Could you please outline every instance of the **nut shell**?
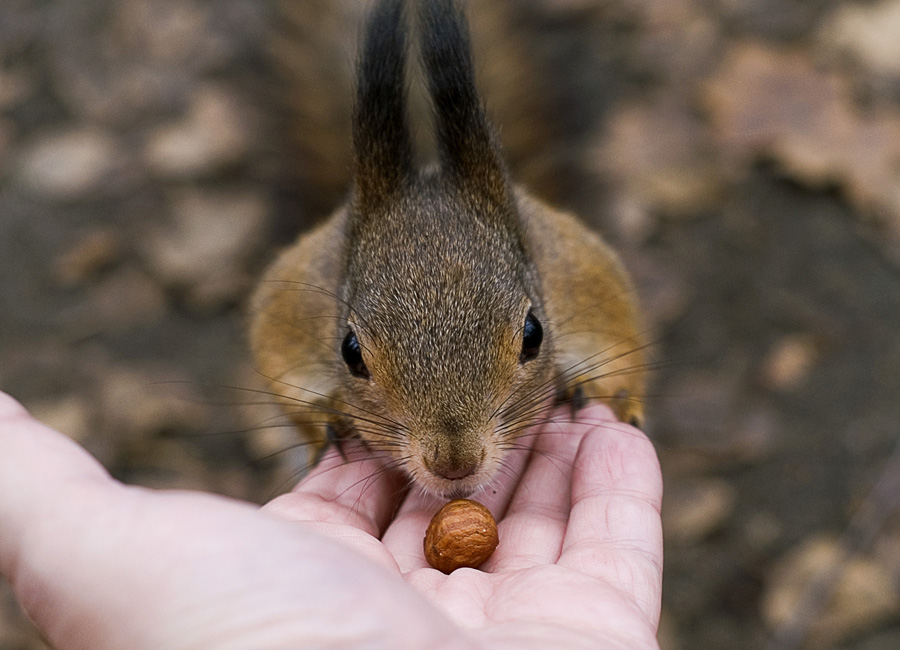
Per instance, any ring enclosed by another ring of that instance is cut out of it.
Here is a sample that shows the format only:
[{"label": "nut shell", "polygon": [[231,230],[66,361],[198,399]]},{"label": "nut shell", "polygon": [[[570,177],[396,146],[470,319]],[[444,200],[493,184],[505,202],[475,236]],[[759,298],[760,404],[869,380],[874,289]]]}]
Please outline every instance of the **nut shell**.
[{"label": "nut shell", "polygon": [[461,567],[476,568],[488,559],[499,543],[497,525],[491,513],[484,505],[470,499],[457,499],[447,503],[434,515],[428,527],[424,541],[425,560],[434,568],[447,574]]}]

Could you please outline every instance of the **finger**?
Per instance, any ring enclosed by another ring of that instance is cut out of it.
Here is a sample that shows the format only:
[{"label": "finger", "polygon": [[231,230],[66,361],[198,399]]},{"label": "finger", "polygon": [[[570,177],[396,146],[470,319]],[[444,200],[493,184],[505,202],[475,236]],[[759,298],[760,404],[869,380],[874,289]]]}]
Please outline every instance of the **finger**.
[{"label": "finger", "polygon": [[[498,526],[502,544],[485,566],[486,570],[493,572],[513,571],[534,566],[555,563],[560,554],[571,507],[571,482],[576,454],[582,439],[591,426],[579,420],[573,421],[568,409],[558,409],[540,431],[526,468],[514,494],[505,516]],[[602,415],[609,421],[615,421],[612,412],[607,409]]]},{"label": "finger", "polygon": [[265,511],[287,520],[318,522],[322,524],[350,525],[376,538],[380,537],[397,508],[404,492],[405,479],[389,460],[375,455],[361,441],[349,441],[344,443],[341,450],[331,449],[317,466],[289,493],[278,497],[264,506]]},{"label": "finger", "polygon": [[[424,556],[423,542],[426,531],[433,516],[448,500],[443,497],[425,494],[420,491],[412,491],[405,500],[383,536],[383,543],[393,555],[403,573],[428,566]],[[534,436],[525,435],[519,448],[506,452],[502,467],[492,482],[470,497],[486,506],[497,520],[501,520],[524,470]]]},{"label": "finger", "polygon": [[4,495],[0,503],[0,531],[0,570],[8,575],[16,565],[30,526],[35,520],[35,511],[52,505],[62,486],[73,483],[97,483],[112,482],[107,473],[98,462],[74,442],[30,417],[23,407],[9,395],[0,392],[0,494]]},{"label": "finger", "polygon": [[[73,620],[72,596],[77,592],[75,574],[82,570],[83,558],[78,555],[77,535],[90,535],[93,531],[84,523],[98,513],[104,513],[112,494],[121,490],[95,459],[70,439],[35,420],[10,396],[0,392],[0,531],[0,572],[9,579],[23,608],[51,639],[60,637],[60,629]],[[95,629],[96,621],[85,615],[78,638],[90,638]],[[83,584],[94,587],[89,597],[95,597],[99,591],[89,578]]]},{"label": "finger", "polygon": [[[653,446],[643,433],[631,426],[599,419],[584,437],[576,459],[572,485],[572,509],[559,563],[606,581],[632,597],[653,625],[658,621],[661,593],[662,567],[662,533],[660,515],[662,480],[658,460]],[[593,410],[585,416],[594,420],[596,414]]]}]

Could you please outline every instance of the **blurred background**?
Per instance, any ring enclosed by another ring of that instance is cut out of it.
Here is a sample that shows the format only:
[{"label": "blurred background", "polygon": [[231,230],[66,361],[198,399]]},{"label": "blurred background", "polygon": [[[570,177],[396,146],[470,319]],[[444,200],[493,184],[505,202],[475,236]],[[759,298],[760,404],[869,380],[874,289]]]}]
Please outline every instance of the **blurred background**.
[{"label": "blurred background", "polygon": [[[518,179],[598,227],[618,248],[637,283],[652,340],[656,376],[648,395],[649,429],[665,473],[666,572],[660,641],[664,650],[772,648],[894,649],[900,647],[900,527],[895,507],[900,496],[900,462],[895,451],[900,425],[900,1],[774,0],[471,0],[480,81]],[[348,90],[360,9],[352,0],[67,0],[3,0],[0,12],[0,387],[90,450],[121,480],[156,487],[194,487],[259,502],[287,488],[303,459],[289,430],[277,426],[250,363],[244,333],[247,293],[272,254],[337,204],[346,188]],[[30,650],[46,647],[19,612],[7,584],[0,583],[0,650]]]}]

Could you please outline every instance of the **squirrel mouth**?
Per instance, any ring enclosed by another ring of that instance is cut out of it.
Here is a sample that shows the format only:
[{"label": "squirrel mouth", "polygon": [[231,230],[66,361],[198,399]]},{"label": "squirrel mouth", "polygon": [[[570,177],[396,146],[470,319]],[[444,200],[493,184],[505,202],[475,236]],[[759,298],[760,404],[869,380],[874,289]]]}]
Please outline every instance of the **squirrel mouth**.
[{"label": "squirrel mouth", "polygon": [[464,477],[456,479],[448,479],[429,471],[427,477],[424,481],[418,481],[424,486],[427,491],[447,499],[455,499],[468,497],[482,489],[484,485],[486,478],[482,471],[475,472],[468,474]]},{"label": "squirrel mouth", "polygon": [[444,491],[443,496],[448,500],[464,498],[472,495],[480,486],[462,485],[458,486],[451,486],[450,489]]},{"label": "squirrel mouth", "polygon": [[430,490],[450,499],[467,497],[482,487],[488,476],[484,466],[483,457],[466,462],[459,461],[443,463],[438,463],[433,460],[424,462],[425,469],[426,483],[430,484]]}]

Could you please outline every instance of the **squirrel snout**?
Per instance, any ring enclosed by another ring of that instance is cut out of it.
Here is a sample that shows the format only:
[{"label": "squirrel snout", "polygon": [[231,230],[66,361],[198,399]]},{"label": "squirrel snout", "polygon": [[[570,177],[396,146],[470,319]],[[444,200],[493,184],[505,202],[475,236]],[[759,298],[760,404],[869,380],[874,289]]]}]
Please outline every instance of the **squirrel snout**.
[{"label": "squirrel snout", "polygon": [[481,445],[472,444],[464,445],[458,445],[459,441],[448,442],[443,440],[444,444],[439,444],[435,447],[431,456],[423,458],[424,464],[428,471],[438,477],[453,481],[463,479],[477,473],[481,468],[484,458],[484,451]]},{"label": "squirrel snout", "polygon": [[438,476],[450,480],[456,480],[471,476],[478,468],[481,462],[475,461],[465,461],[467,462],[450,463],[434,465],[430,465],[429,469]]}]

